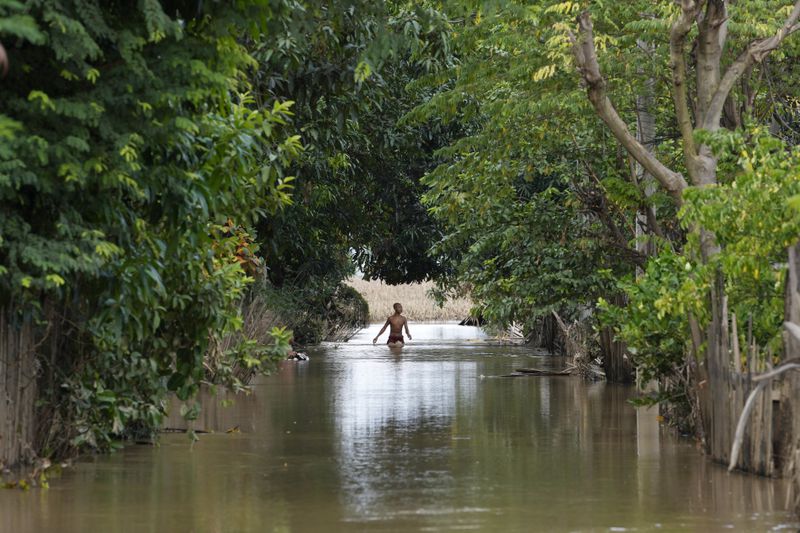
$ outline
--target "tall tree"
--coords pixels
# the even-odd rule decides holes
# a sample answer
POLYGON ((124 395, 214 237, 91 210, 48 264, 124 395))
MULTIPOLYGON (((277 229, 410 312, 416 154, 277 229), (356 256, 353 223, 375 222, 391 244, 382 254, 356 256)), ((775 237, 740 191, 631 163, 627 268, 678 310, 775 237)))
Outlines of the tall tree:
MULTIPOLYGON (((751 113, 754 98, 748 91, 750 79, 756 69, 787 37, 800 28, 800 1, 788 6, 785 2, 758 2, 751 5, 733 4, 725 0, 683 0, 678 3, 678 12, 671 17, 669 36, 669 65, 675 120, 680 131, 684 165, 688 178, 656 157, 632 135, 608 96, 595 44, 595 35, 591 11, 582 11, 577 18, 577 35, 570 34, 576 65, 587 88, 588 97, 596 112, 626 151, 654 177, 679 206, 684 200, 684 193, 689 186, 708 187, 719 183, 718 171, 720 151, 712 146, 714 134, 723 128, 735 129, 741 127, 751 113), (762 17, 767 23, 754 40, 731 26, 735 20, 751 20, 752 12, 775 7, 775 15, 762 17), (686 46, 693 29, 696 33, 693 49, 694 80, 691 86, 686 46), (727 65, 726 48, 731 44, 738 49, 727 65), (739 43, 731 42, 734 35, 739 38, 739 43), (698 130, 706 133, 702 136, 697 135, 698 130)), ((714 367, 729 357, 724 353, 729 328, 724 284, 721 271, 710 286, 711 316, 704 335, 700 334, 700 325, 691 317, 695 353, 705 350, 704 367, 709 372, 696 379, 709 381, 709 396, 725 394, 714 367)), ((724 460, 728 452, 711 445, 715 440, 715 420, 729 415, 715 410, 716 403, 700 393, 701 407, 712 455, 724 460)), ((702 260, 707 262, 721 250, 713 229, 699 222, 694 228, 699 238, 702 260)))
MULTIPOLYGON (((546 308, 545 303, 590 302, 615 286, 627 292, 632 304, 615 310, 602 305, 618 332, 634 344, 630 356, 647 373, 663 378, 665 398, 693 397, 696 414, 706 345, 712 354, 726 324, 720 300, 740 316, 752 314, 752 335, 761 346, 779 347, 784 269, 777 269, 798 226, 787 199, 796 194, 791 170, 792 150, 764 134, 765 126, 791 139, 790 87, 769 81, 770 60, 789 70, 798 48, 786 38, 797 29, 797 6, 782 2, 629 2, 617 4, 555 1, 535 3, 453 2, 462 21, 457 42, 458 66, 430 81, 441 90, 409 117, 477 118, 477 132, 440 153, 451 160, 428 176, 430 206, 445 223, 447 232, 442 245, 465 270, 457 271, 456 282, 470 282, 485 309, 511 310, 504 317, 525 317, 546 308), (525 252, 501 259, 502 252, 522 239, 518 224, 494 217, 512 205, 520 209, 529 199, 508 186, 523 177, 549 192, 548 183, 568 193, 552 207, 562 214, 578 206, 600 230, 590 237, 600 250, 576 283, 567 264, 547 288, 523 280, 548 279, 538 266, 547 238, 525 252), (644 142, 644 128, 634 126, 643 115, 636 95, 652 95, 653 143, 644 142), (636 250, 634 227, 638 211, 646 214, 643 227, 653 248, 636 250), (512 267, 518 275, 471 276, 472 272, 495 269, 497 264, 512 267), (655 190, 637 176, 638 165, 659 185, 655 190), (631 276, 634 265, 645 274, 638 280, 631 276), (785 159, 785 164, 769 156, 769 149, 785 159), (498 294, 517 305, 504 305, 498 294), (603 274, 593 280, 585 272, 603 274)), ((581 249, 587 234, 563 225, 567 249, 559 258, 581 249)), ((535 243, 534 230, 527 229, 527 242, 535 243)), ((550 217, 554 225, 573 218, 550 217)))

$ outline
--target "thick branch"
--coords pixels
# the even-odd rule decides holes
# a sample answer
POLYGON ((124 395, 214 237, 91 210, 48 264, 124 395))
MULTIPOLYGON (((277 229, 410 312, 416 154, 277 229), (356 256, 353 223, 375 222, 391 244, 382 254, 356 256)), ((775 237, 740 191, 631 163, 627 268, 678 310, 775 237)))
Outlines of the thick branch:
POLYGON ((696 88, 698 113, 697 118, 698 123, 702 123, 721 78, 721 60, 727 34, 727 17, 726 0, 707 0, 705 12, 698 21, 698 32, 696 56, 697 68, 696 67, 697 84, 696 88))
POLYGON ((737 81, 753 64, 761 62, 769 53, 778 48, 785 38, 800 28, 798 21, 800 17, 800 0, 796 1, 788 18, 776 34, 768 38, 756 40, 750 43, 744 51, 727 70, 714 94, 703 122, 703 128, 712 131, 719 129, 720 121, 725 101, 737 81))
POLYGON ((670 32, 670 65, 672 72, 672 94, 676 111, 677 120, 682 138, 685 158, 688 166, 689 161, 697 155, 693 137, 693 126, 689 109, 686 79, 686 63, 684 53, 686 38, 692 26, 700 8, 699 3, 692 0, 682 0, 681 5, 682 12, 680 16, 674 23, 670 32))
POLYGON ((579 37, 571 36, 577 68, 587 86, 588 97, 598 115, 606 124, 616 138, 634 159, 662 185, 680 205, 682 192, 688 184, 682 175, 671 170, 656 158, 632 135, 607 96, 605 81, 600 71, 593 39, 593 25, 588 11, 578 15, 579 37))

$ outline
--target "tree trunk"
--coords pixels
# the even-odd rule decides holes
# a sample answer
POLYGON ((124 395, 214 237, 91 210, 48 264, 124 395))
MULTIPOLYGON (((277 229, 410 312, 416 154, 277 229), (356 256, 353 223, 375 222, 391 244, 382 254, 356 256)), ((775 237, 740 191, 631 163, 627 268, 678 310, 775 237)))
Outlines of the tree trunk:
POLYGON ((552 315, 549 314, 536 319, 531 330, 525 333, 525 343, 533 347, 546 349, 549 353, 554 353, 562 351, 563 347, 563 340, 559 338, 560 332, 555 319, 552 315))
POLYGON ((35 456, 33 445, 36 428, 34 410, 37 393, 37 377, 38 367, 35 350, 36 350, 34 328, 29 317, 19 318, 13 311, 11 306, 0 306, 0 469, 32 460, 35 456))
MULTIPOLYGON (((722 74, 722 60, 727 34, 728 17, 726 1, 722 0, 699 2, 692 0, 679 0, 680 14, 673 21, 670 32, 670 67, 672 71, 672 89, 677 121, 681 132, 685 161, 691 183, 699 187, 711 186, 717 182, 717 160, 708 145, 695 146, 694 131, 697 127, 715 132, 719 129, 724 106, 733 88, 743 75, 778 47, 787 36, 800 29, 800 0, 796 0, 782 27, 773 36, 753 40, 722 74), (698 30, 695 51, 696 76, 693 99, 696 105, 694 121, 689 109, 686 54, 687 38, 695 24, 698 30)), ((730 349, 728 316, 723 280, 720 273, 716 279, 710 295, 712 318, 704 336, 694 318, 690 317, 694 349, 687 362, 694 365, 705 346, 702 368, 695 364, 695 376, 705 378, 698 381, 695 392, 699 404, 707 448, 713 459, 725 461, 730 449, 724 445, 738 415, 732 395, 741 395, 743 386, 750 386, 750 379, 743 380, 740 372, 733 370, 730 349)), ((632 135, 609 98, 595 49, 592 20, 587 10, 577 16, 578 34, 570 34, 576 66, 587 90, 587 95, 596 112, 618 141, 639 164, 651 174, 674 199, 677 206, 682 204, 682 193, 688 187, 687 178, 668 167, 648 150, 643 142, 632 135)), ((700 251, 704 264, 720 250, 712 233, 702 228, 692 228, 700 237, 700 251)), ((757 445, 755 455, 768 458, 755 464, 755 470, 771 470, 771 442, 762 456, 757 445)), ((772 432, 771 415, 769 422, 758 421, 764 433, 772 432)), ((764 406, 762 420, 772 409, 771 398, 764 406)), ((793 437, 791 446, 794 457, 798 455, 798 441, 793 437)), ((789 416, 793 428, 800 424, 796 412, 789 416)), ((754 464, 745 458, 741 467, 750 470, 754 464)), ((789 382, 798 379, 794 376, 787 381, 790 392, 799 390, 789 382)), ((791 472, 798 477, 799 466, 791 472)), ((786 461, 794 466, 799 461, 786 461)), ((791 435, 798 435, 794 428, 791 435)))
MULTIPOLYGON (((637 117, 636 138, 649 152, 653 153, 656 135, 656 123, 653 111, 655 100, 655 81, 652 77, 648 77, 644 84, 642 93, 636 96, 636 113, 637 117)), ((652 243, 646 236, 654 230, 650 225, 655 222, 655 211, 649 206, 645 205, 638 212, 636 222, 636 249, 646 257, 654 255, 654 247, 652 243)), ((636 185, 648 200, 656 191, 656 184, 652 177, 638 161, 634 160, 634 170, 633 174, 636 185)), ((639 39, 636 44, 648 57, 653 55, 653 45, 639 39)), ((637 271, 637 276, 642 273, 640 267, 637 271)))
POLYGON ((613 330, 608 327, 603 327, 600 331, 600 346, 604 371, 606 378, 609 382, 624 383, 632 383, 634 379, 633 367, 628 357, 627 348, 624 342, 615 339, 613 330))
MULTIPOLYGON (((635 376, 633 366, 628 355, 627 348, 624 342, 615 339, 614 331, 609 327, 602 327, 599 332, 600 348, 603 368, 606 378, 609 382, 624 383, 632 383, 635 376)), ((627 303, 623 294, 617 294, 608 298, 609 303, 616 306, 625 306, 627 303)))

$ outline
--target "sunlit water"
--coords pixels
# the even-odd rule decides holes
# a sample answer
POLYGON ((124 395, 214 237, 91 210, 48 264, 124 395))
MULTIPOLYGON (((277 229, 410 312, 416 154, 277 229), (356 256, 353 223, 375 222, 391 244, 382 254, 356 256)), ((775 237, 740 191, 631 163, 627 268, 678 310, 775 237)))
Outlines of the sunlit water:
POLYGON ((795 530, 799 525, 783 510, 783 486, 775 481, 734 474, 706 461, 690 441, 677 441, 659 426, 654 413, 635 410, 627 401, 634 392, 628 387, 583 382, 571 377, 499 377, 520 367, 559 368, 564 361, 522 347, 492 345, 480 340, 481 331, 469 327, 411 325, 414 340, 399 352, 370 342, 380 326, 369 327, 347 343, 310 349, 310 362, 286 362, 276 375, 259 381, 251 396, 238 398, 233 406, 221 407, 219 398, 208 399, 198 428, 215 429, 192 446, 185 434, 164 434, 159 447, 133 445, 118 454, 82 459, 46 490, 0 491, 0 528, 4 532, 291 532, 364 531, 641 531, 795 530))

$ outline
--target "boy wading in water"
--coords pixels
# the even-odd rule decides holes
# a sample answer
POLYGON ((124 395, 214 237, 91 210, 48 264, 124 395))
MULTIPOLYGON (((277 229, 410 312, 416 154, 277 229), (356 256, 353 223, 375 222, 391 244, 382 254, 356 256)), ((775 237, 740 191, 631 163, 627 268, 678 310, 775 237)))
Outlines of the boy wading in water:
POLYGON ((393 307, 395 312, 394 314, 388 317, 386 322, 378 334, 373 340, 373 344, 375 344, 380 336, 381 336, 388 326, 391 326, 387 345, 391 347, 402 347, 404 344, 404 340, 402 334, 402 330, 404 327, 410 341, 412 339, 408 327, 408 319, 401 314, 403 310, 401 303, 394 303, 393 307))

